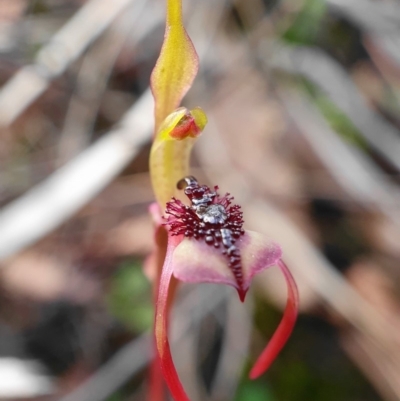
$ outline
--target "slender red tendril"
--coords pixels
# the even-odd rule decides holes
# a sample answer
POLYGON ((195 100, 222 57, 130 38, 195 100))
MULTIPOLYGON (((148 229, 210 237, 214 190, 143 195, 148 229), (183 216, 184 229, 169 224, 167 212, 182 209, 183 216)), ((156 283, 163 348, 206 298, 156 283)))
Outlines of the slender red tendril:
POLYGON ((168 243, 167 253, 160 280, 158 296, 156 306, 155 328, 156 344, 160 363, 164 378, 175 401, 190 401, 179 379, 172 357, 168 337, 168 295, 173 271, 172 258, 173 252, 182 239, 182 236, 170 237, 168 243))
POLYGON ((285 278, 288 291, 287 301, 283 317, 278 327, 267 345, 255 363, 248 376, 252 379, 256 379, 265 372, 276 358, 286 343, 292 332, 296 321, 298 312, 299 296, 297 287, 293 277, 285 263, 281 260, 277 263, 285 278))

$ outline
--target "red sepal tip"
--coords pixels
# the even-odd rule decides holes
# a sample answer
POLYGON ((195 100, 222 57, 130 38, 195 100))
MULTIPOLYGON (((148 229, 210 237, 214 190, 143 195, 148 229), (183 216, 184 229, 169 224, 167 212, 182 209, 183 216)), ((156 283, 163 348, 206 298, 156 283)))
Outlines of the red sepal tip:
POLYGON ((269 342, 259 357, 251 370, 249 375, 250 379, 256 379, 268 369, 280 352, 286 343, 292 332, 297 318, 298 312, 299 296, 297 287, 293 277, 284 262, 281 260, 277 263, 285 278, 288 291, 287 301, 283 317, 277 329, 269 342))

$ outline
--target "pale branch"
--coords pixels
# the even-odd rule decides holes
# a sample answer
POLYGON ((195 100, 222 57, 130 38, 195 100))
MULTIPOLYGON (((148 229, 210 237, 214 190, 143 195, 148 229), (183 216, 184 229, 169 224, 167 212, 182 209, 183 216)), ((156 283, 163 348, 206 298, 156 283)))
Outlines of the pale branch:
POLYGON ((356 201, 365 208, 379 211, 400 228, 400 216, 398 206, 400 202, 400 191, 390 180, 384 172, 359 149, 343 140, 328 124, 319 113, 305 97, 295 93, 279 90, 278 94, 282 99, 287 114, 293 121, 302 135, 313 149, 316 154, 340 186, 356 201))
POLYGON ((307 78, 319 88, 350 120, 359 131, 360 135, 374 148, 396 167, 400 171, 400 134, 396 127, 382 117, 369 106, 365 98, 360 92, 345 70, 331 57, 319 50, 306 47, 291 48, 280 43, 273 51, 274 56, 270 57, 272 49, 269 45, 259 47, 259 54, 262 61, 266 64, 266 69, 270 67, 307 78))
POLYGON ((127 113, 119 125, 101 138, 89 148, 54 173, 40 184, 15 201, 3 208, 0 214, 0 260, 4 259, 32 244, 56 228, 75 213, 105 187, 130 161, 150 138, 153 127, 152 119, 153 103, 150 91, 148 89, 127 113))
MULTIPOLYGON (((90 0, 60 29, 38 53, 33 64, 21 68, 2 88, 0 92, 0 126, 7 126, 13 123, 19 115, 45 91, 52 80, 62 74, 72 62, 76 60, 94 40, 96 40, 120 13, 134 1, 132 0, 90 0)), ((139 13, 147 0, 139 0, 134 3, 139 13)))

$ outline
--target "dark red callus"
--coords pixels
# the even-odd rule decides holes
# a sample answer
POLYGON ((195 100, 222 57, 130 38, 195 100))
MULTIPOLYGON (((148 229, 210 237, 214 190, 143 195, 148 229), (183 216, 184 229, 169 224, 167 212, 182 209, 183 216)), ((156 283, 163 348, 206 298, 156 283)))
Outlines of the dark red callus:
POLYGON ((239 205, 232 205, 233 197, 227 194, 221 198, 217 192, 218 188, 216 185, 213 191, 206 185, 199 185, 197 181, 194 177, 189 176, 181 180, 178 184, 178 189, 183 189, 191 204, 189 206, 174 197, 167 205, 166 210, 167 218, 165 224, 168 228, 171 236, 183 235, 200 241, 204 241, 207 245, 220 249, 227 259, 228 265, 232 271, 237 283, 237 289, 242 302, 245 296, 246 291, 243 287, 243 276, 240 250, 235 244, 237 239, 244 234, 242 214, 241 209, 239 205))

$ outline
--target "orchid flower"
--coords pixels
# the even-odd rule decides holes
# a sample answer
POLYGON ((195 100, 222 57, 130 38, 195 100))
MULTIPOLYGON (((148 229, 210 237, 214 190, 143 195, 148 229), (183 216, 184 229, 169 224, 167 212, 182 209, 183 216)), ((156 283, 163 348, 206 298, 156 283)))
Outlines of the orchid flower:
POLYGON ((150 207, 156 226, 156 249, 153 261, 156 266, 155 284, 156 288, 155 341, 158 356, 156 362, 160 364, 162 375, 175 401, 189 401, 175 368, 168 340, 168 325, 169 307, 173 297, 176 280, 184 282, 226 284, 236 288, 240 301, 244 301, 254 275, 274 265, 280 268, 286 280, 288 291, 287 303, 282 320, 273 336, 251 370, 249 375, 253 380, 266 371, 278 354, 291 334, 297 316, 298 302, 298 292, 293 278, 282 259, 282 251, 278 244, 257 233, 243 229, 243 216, 240 206, 233 204, 233 198, 228 194, 220 197, 217 185, 212 189, 205 185, 200 185, 196 179, 189 174, 189 158, 192 147, 207 123, 207 117, 199 107, 190 111, 180 106, 180 102, 191 86, 198 69, 198 58, 192 43, 183 26, 181 0, 167 0, 167 13, 165 37, 161 52, 151 77, 151 86, 155 101, 155 136, 150 155, 150 173, 157 202, 150 207))

